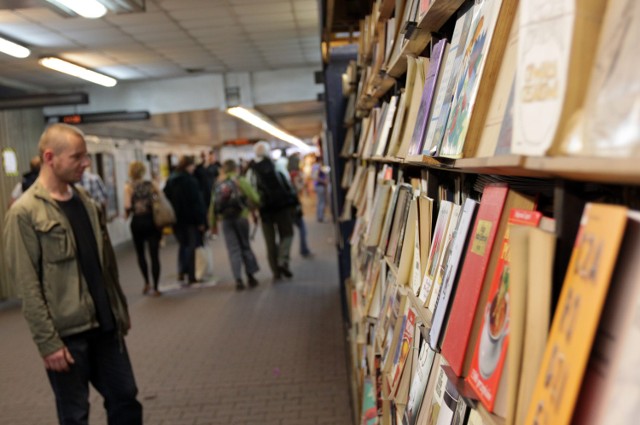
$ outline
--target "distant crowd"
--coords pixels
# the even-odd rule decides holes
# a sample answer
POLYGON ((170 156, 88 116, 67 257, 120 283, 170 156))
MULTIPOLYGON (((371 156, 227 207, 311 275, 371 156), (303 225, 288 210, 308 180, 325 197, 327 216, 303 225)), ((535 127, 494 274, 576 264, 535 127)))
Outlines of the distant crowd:
MULTIPOLYGON (((89 409, 89 382, 103 397, 110 424, 142 424, 143 410, 124 339, 131 326, 127 301, 121 286, 116 258, 107 229, 107 191, 100 176, 90 171, 91 160, 82 130, 66 124, 53 124, 44 131, 38 144, 39 154, 31 160, 29 170, 14 189, 4 224, 3 240, 9 277, 15 285, 22 300, 23 313, 40 354, 55 397, 59 423, 87 424, 89 409)), ((289 258, 295 226, 300 232, 300 255, 306 259, 313 256, 307 242, 300 195, 310 191, 297 154, 273 160, 269 143, 259 141, 254 148, 255 157, 251 161, 238 164, 233 159, 218 163, 214 151, 203 154, 198 164, 193 156, 182 156, 162 189, 151 179, 146 178, 146 167, 140 160, 129 164, 129 179, 124 188, 124 205, 143 281, 143 294, 161 296, 159 285, 161 270, 159 251, 165 230, 171 228, 178 243, 178 278, 186 287, 200 281, 196 273, 196 250, 205 245, 206 236, 222 233, 237 290, 256 287, 259 263, 251 248, 250 224, 262 227, 269 266, 274 282, 293 277, 289 258)), ((329 190, 328 170, 316 159, 309 174, 318 197, 316 219, 323 222, 329 190)))

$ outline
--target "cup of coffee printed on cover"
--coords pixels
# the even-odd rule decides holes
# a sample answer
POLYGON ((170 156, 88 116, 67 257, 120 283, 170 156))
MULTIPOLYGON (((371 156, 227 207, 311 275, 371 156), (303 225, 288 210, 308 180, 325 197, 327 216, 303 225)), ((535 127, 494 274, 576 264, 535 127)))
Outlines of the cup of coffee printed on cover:
POLYGON ((480 344, 479 363, 480 372, 485 380, 495 371, 500 355, 504 338, 508 334, 509 328, 509 296, 508 292, 509 276, 509 271, 508 266, 505 266, 502 272, 500 286, 490 303, 488 303, 485 309, 484 320, 480 344))

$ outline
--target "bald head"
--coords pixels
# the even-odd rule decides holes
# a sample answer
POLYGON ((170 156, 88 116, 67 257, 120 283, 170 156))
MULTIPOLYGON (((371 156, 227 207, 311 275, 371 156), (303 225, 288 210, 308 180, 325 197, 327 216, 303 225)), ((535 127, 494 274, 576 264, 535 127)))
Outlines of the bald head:
POLYGON ((75 127, 64 124, 54 124, 46 129, 39 140, 39 148, 43 163, 39 176, 48 188, 57 188, 66 192, 68 184, 72 184, 81 180, 83 172, 90 164, 85 140, 83 132, 75 127))
POLYGON ((40 156, 43 157, 44 153, 47 149, 51 150, 54 154, 59 154, 67 147, 71 141, 78 137, 84 140, 84 134, 80 129, 66 124, 58 123, 50 126, 44 131, 40 138, 38 147, 39 149, 40 156))

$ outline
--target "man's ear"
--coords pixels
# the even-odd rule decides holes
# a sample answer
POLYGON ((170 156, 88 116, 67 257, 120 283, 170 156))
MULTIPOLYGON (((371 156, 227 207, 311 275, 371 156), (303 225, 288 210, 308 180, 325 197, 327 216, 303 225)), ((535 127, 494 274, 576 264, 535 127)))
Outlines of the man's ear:
POLYGON ((50 149, 45 149, 42 155, 43 161, 44 162, 50 162, 52 159, 54 155, 53 151, 50 149))

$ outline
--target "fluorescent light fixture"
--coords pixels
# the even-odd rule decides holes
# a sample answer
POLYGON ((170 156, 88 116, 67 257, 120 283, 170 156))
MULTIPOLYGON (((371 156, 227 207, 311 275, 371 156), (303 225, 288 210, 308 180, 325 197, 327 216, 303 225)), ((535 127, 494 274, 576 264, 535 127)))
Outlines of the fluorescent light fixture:
POLYGON ((18 58, 24 58, 28 57, 31 53, 29 49, 4 38, 0 37, 0 52, 4 53, 11 56, 18 58))
POLYGON ((265 117, 254 111, 241 107, 233 107, 227 109, 227 113, 236 117, 286 142, 307 150, 311 149, 311 147, 300 139, 293 136, 287 133, 273 124, 265 117))
POLYGON ((107 13, 107 9, 103 4, 96 0, 46 0, 57 7, 62 7, 64 9, 70 10, 80 16, 85 18, 94 19, 102 17, 107 13))
POLYGON ((117 80, 113 78, 97 72, 55 57, 44 57, 39 60, 40 64, 48 68, 100 85, 107 87, 112 87, 117 84, 117 80))

